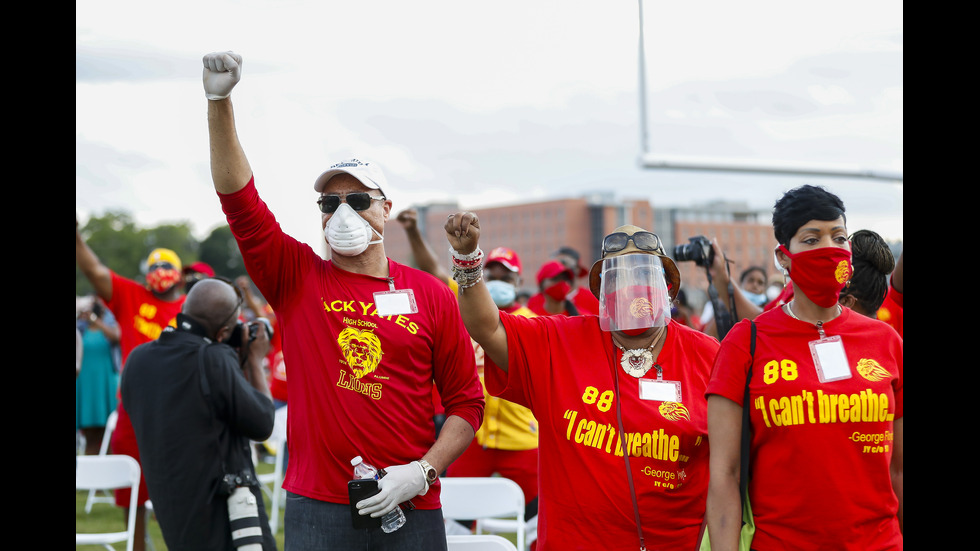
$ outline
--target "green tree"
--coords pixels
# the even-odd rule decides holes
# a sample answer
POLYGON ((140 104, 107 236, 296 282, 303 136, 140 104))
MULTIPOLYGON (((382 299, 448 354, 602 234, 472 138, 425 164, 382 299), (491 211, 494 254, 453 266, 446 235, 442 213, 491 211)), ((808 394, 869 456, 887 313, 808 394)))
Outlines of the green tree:
MULTIPOLYGON (((100 216, 92 216, 80 230, 81 235, 103 264, 121 276, 138 281, 142 281, 146 258, 152 249, 162 247, 174 250, 185 265, 195 261, 200 244, 193 236, 190 226, 184 222, 162 225, 147 229, 137 226, 129 213, 119 210, 111 210, 100 216)), ((83 296, 93 293, 92 286, 76 264, 76 296, 83 296)))
POLYGON ((200 260, 208 264, 214 269, 216 274, 231 279, 247 274, 240 251, 229 226, 225 225, 216 228, 200 243, 200 260))

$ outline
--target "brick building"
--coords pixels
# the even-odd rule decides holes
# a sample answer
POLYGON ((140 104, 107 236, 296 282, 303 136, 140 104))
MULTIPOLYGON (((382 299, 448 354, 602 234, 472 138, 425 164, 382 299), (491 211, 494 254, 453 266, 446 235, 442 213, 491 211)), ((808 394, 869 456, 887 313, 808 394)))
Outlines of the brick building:
MULTIPOLYGON (((655 209, 646 199, 616 199, 609 193, 487 208, 474 209, 481 221, 481 248, 487 252, 498 245, 514 249, 522 259, 524 290, 536 292, 535 274, 559 247, 568 246, 580 251, 584 266, 589 267, 600 255, 602 238, 618 226, 630 224, 649 229, 660 236, 669 255, 673 256, 674 245, 687 244, 690 237, 700 235, 718 239, 733 262, 731 269, 734 278, 749 265, 760 265, 770 273, 774 272, 772 254, 776 245, 767 213, 751 211, 743 204, 713 203, 697 207, 655 209)), ((420 230, 443 264, 448 267, 450 262, 444 226, 447 216, 460 210, 455 204, 429 204, 418 206, 420 230)), ((385 230, 385 246, 388 256, 399 262, 414 265, 407 239, 394 213, 385 230)), ((682 275, 682 285, 696 307, 703 302, 707 281, 704 269, 691 262, 677 262, 682 275)))

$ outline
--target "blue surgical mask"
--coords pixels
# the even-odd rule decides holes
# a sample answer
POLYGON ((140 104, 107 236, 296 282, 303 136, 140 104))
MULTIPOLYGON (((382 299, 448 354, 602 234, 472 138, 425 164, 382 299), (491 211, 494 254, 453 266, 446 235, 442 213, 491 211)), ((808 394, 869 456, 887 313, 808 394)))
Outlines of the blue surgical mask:
POLYGON ((486 281, 486 286, 495 304, 499 307, 507 307, 512 305, 516 299, 516 288, 513 284, 500 280, 486 281))
POLYGON ((748 300, 757 306, 764 307, 768 303, 769 299, 766 294, 754 293, 743 290, 743 293, 748 300))

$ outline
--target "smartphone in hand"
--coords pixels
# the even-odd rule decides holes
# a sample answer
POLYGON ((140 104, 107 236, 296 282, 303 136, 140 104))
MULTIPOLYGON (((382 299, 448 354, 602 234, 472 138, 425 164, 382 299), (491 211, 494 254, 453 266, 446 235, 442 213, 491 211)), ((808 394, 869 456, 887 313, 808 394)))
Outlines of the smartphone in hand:
POLYGON ((349 501, 353 528, 358 529, 380 528, 382 520, 380 517, 374 518, 368 515, 360 515, 356 506, 357 502, 380 493, 377 480, 371 479, 355 479, 348 482, 349 501))

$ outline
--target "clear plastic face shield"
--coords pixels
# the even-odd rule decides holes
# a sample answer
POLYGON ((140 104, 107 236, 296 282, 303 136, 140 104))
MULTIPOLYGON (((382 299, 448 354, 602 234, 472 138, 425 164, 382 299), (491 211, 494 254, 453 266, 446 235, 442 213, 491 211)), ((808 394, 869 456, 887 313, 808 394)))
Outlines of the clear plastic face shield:
POLYGON ((659 256, 650 254, 627 254, 605 259, 602 266, 599 300, 599 319, 601 329, 605 331, 625 331, 645 328, 666 326, 670 320, 670 299, 663 267, 659 256))

